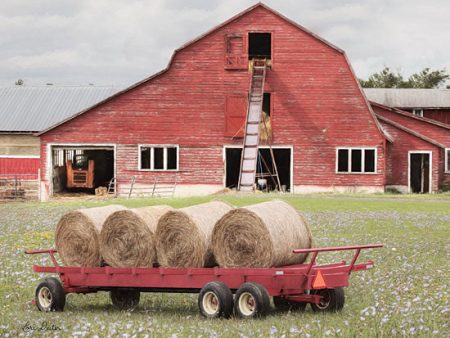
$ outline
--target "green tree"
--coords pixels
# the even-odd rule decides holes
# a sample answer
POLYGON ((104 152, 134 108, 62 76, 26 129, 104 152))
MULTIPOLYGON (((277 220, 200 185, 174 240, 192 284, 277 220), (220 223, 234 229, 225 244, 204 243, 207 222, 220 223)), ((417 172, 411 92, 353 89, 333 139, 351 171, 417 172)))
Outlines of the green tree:
POLYGON ((429 68, 425 68, 420 72, 412 74, 406 81, 399 72, 395 73, 388 67, 384 67, 381 71, 373 74, 369 76, 368 80, 359 79, 362 87, 368 88, 436 88, 444 84, 446 80, 450 78, 450 76, 445 69, 437 70, 432 70, 429 68))
POLYGON ((402 83, 404 83, 403 76, 399 73, 395 73, 391 71, 389 67, 384 67, 384 69, 377 73, 375 73, 369 76, 368 80, 360 80, 362 87, 369 88, 396 88, 401 87, 402 83))

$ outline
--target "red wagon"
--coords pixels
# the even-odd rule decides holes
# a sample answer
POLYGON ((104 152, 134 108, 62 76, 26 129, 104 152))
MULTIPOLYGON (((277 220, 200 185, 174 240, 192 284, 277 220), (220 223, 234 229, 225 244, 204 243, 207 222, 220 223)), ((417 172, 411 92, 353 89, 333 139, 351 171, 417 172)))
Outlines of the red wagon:
POLYGON ((228 317, 234 312, 240 317, 249 318, 265 315, 270 306, 270 297, 272 297, 275 307, 285 309, 304 309, 309 302, 314 311, 337 311, 343 309, 345 297, 343 287, 349 286, 349 277, 352 272, 372 269, 375 262, 355 263, 362 249, 381 248, 381 244, 293 250, 297 253, 312 253, 310 263, 271 268, 162 268, 132 268, 98 267, 61 267, 57 262, 54 249, 27 251, 26 254, 37 254, 48 253, 54 265, 50 266, 33 265, 33 272, 58 273, 61 281, 53 277, 46 278, 37 286, 34 300, 40 311, 63 311, 65 303, 65 295, 69 293, 91 293, 101 291, 109 291, 113 305, 121 309, 133 309, 139 302, 141 292, 199 293, 198 304, 201 314, 207 318, 228 317), (320 252, 340 251, 345 250, 356 250, 349 265, 344 261, 335 264, 317 265, 315 260, 320 252))

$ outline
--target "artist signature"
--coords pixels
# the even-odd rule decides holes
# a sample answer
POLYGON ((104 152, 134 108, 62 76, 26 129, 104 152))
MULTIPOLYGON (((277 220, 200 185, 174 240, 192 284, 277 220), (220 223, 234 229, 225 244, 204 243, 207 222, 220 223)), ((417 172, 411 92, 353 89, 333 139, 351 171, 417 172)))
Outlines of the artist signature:
POLYGON ((32 324, 28 321, 22 326, 22 330, 25 332, 38 331, 57 331, 61 330, 61 328, 55 324, 44 321, 39 324, 32 324))

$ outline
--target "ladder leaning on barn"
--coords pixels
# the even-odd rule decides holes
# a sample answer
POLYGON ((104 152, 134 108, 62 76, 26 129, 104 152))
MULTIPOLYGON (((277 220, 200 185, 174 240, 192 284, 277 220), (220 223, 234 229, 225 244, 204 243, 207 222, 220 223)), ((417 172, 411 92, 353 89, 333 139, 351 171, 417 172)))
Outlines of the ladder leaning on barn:
MULTIPOLYGON (((241 156, 241 160, 238 187, 238 191, 253 191, 256 175, 256 169, 258 156, 259 134, 260 123, 262 119, 262 115, 264 88, 267 66, 266 59, 255 59, 253 62, 252 74, 249 93, 248 106, 244 133, 243 150, 241 156)), ((272 148, 269 143, 271 156, 278 185, 280 189, 280 183, 272 148)), ((266 126, 264 120, 264 126, 266 126)))

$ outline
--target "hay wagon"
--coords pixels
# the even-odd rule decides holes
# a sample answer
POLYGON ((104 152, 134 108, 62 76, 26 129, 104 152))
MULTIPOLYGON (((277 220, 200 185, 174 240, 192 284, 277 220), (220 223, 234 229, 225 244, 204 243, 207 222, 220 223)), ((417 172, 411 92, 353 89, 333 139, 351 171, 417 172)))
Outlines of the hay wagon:
POLYGON ((258 317, 266 314, 270 307, 270 297, 273 297, 274 306, 280 309, 303 310, 309 302, 314 311, 337 311, 343 309, 345 297, 343 287, 349 286, 349 277, 352 272, 372 269, 375 262, 355 263, 362 249, 381 248, 381 244, 305 249, 294 250, 295 253, 312 253, 310 263, 270 268, 167 268, 163 267, 153 268, 81 267, 70 267, 60 266, 55 257, 56 249, 27 251, 26 254, 49 254, 54 266, 33 265, 33 271, 41 273, 55 273, 59 275, 60 280, 54 277, 45 278, 36 288, 34 302, 41 311, 63 311, 68 293, 79 293, 84 294, 102 291, 109 291, 112 304, 120 309, 132 309, 138 305, 141 292, 199 293, 198 304, 201 314, 207 318, 228 317, 234 312, 238 317, 249 318, 258 317), (315 260, 320 252, 355 250, 353 257, 349 265, 344 261, 335 264, 317 265, 315 260))

